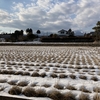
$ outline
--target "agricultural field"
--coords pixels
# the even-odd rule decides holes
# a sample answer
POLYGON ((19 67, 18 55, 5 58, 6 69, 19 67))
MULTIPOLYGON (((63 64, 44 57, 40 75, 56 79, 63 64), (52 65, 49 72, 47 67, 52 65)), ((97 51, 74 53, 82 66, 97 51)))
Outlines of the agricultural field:
POLYGON ((0 95, 23 98, 34 100, 100 100, 100 47, 78 47, 80 46, 75 47, 61 46, 60 47, 46 46, 0 46, 0 95))

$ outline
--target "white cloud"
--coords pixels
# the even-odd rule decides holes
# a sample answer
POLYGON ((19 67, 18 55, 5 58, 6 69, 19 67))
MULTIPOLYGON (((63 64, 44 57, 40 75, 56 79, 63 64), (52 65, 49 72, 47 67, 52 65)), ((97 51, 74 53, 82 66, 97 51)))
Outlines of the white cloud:
POLYGON ((77 0, 77 3, 76 0, 54 0, 56 1, 50 0, 38 0, 34 2, 34 0, 31 0, 32 2, 28 4, 25 5, 24 3, 18 3, 14 2, 13 5, 14 5, 13 7, 14 13, 10 13, 10 15, 8 12, 1 10, 0 11, 0 17, 1 23, 4 22, 2 23, 4 24, 0 24, 0 25, 5 26, 5 27, 9 25, 11 27, 25 29, 29 27, 34 29, 32 30, 35 30, 40 29, 45 31, 57 31, 63 28, 67 29, 70 28, 74 29, 75 30, 86 30, 86 31, 90 29, 90 27, 92 31, 92 26, 95 25, 98 20, 100 20, 100 12, 99 14, 100 6, 100 1, 98 0, 77 0))
POLYGON ((0 9, 0 22, 1 24, 4 23, 8 22, 10 19, 10 14, 5 11, 0 9))

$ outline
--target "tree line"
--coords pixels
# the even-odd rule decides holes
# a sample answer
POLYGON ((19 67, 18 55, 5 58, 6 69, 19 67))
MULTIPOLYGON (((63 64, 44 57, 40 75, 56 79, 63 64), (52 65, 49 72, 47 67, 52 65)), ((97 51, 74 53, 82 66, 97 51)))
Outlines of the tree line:
POLYGON ((36 33, 38 34, 33 34, 33 30, 31 28, 27 28, 26 31, 26 35, 25 35, 23 30, 15 30, 15 32, 13 33, 8 34, 6 33, 7 34, 4 33, 3 35, 10 35, 10 37, 5 40, 8 42, 15 42, 28 41, 32 41, 36 38, 38 38, 38 35, 36 35, 41 33, 40 29, 39 31, 38 29, 36 33))

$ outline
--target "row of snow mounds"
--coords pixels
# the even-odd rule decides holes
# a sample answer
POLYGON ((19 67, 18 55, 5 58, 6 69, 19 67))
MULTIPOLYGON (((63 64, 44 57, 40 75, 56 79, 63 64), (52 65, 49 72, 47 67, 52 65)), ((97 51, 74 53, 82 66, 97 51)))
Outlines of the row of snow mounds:
POLYGON ((0 96, 0 100, 33 100, 31 99, 26 99, 13 97, 4 96, 0 96))

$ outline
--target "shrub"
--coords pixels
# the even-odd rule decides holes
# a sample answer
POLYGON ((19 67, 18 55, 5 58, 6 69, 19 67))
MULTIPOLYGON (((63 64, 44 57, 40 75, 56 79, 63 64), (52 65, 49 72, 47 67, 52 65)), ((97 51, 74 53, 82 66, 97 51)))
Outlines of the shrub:
POLYGON ((23 87, 28 85, 28 82, 26 81, 22 81, 20 82, 16 85, 21 86, 23 87))
POLYGON ((28 87, 24 89, 22 93, 26 96, 31 97, 36 97, 37 96, 36 91, 32 88, 28 87))
POLYGON ((70 92, 68 92, 64 94, 64 100, 76 100, 75 95, 70 92))
POLYGON ((15 86, 11 88, 8 92, 9 94, 16 95, 20 95, 22 93, 22 89, 17 86, 15 86))
POLYGON ((89 95, 81 93, 79 96, 79 100, 90 100, 89 95))

